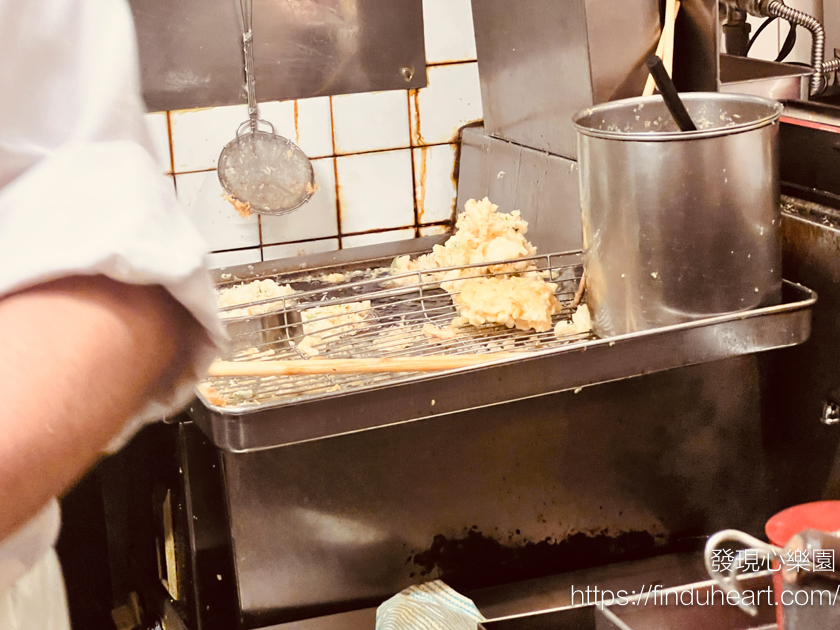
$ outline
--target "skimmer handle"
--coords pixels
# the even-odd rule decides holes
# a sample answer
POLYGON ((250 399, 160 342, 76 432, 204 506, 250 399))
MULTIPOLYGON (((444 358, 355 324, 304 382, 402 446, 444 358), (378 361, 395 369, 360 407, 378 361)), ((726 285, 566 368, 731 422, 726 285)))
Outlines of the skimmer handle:
POLYGON ((240 7, 243 21, 243 49, 245 66, 246 91, 248 102, 248 110, 251 132, 257 131, 258 115, 258 111, 255 88, 255 75, 253 45, 252 20, 252 0, 239 0, 240 7))

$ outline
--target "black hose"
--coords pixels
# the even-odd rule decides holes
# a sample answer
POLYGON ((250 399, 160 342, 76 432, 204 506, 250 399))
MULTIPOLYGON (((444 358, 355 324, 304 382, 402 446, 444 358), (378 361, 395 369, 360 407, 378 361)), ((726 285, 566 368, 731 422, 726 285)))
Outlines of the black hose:
POLYGON ((784 61, 792 51, 795 45, 797 37, 796 29, 797 25, 793 22, 789 22, 789 26, 790 26, 788 34, 775 61, 780 62, 784 61))
POLYGON ((774 16, 766 19, 758 28, 750 39, 748 43, 746 51, 745 56, 748 56, 750 50, 760 34, 773 22, 778 18, 774 16))

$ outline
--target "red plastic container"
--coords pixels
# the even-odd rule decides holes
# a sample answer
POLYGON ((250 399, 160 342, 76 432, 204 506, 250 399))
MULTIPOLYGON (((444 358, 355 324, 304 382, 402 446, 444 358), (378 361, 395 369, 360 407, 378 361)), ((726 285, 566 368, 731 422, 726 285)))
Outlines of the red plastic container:
MULTIPOLYGON (((793 536, 807 529, 814 529, 826 532, 835 532, 840 530, 840 501, 822 501, 793 506, 778 513, 768 520, 765 526, 765 533, 772 544, 783 548, 793 536)), ((783 608, 780 599, 783 586, 783 579, 780 571, 776 570, 773 577, 777 623, 780 630, 784 630, 784 621, 783 608)), ((774 569, 778 569, 778 563, 774 562, 774 569)))

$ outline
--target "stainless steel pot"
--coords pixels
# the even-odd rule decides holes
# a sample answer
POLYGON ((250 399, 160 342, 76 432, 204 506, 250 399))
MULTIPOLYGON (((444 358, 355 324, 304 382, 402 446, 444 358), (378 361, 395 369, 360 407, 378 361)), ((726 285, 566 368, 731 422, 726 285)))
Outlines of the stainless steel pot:
POLYGON ((595 332, 601 336, 613 336, 776 303, 781 299, 780 195, 778 175, 778 121, 783 106, 766 98, 735 94, 693 93, 682 97, 699 131, 680 133, 659 96, 616 101, 584 110, 572 119, 578 132, 584 253, 587 281, 587 301, 593 313, 595 332))

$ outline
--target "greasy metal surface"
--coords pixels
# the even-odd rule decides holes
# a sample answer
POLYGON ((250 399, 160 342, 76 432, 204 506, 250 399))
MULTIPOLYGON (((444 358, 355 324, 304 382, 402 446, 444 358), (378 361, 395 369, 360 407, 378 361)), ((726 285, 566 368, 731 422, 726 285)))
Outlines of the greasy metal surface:
POLYGON ((785 195, 781 195, 783 213, 784 212, 792 216, 797 216, 818 224, 836 229, 840 229, 840 210, 819 204, 814 202, 806 201, 785 195))
POLYGON ((579 135, 582 220, 588 301, 596 334, 606 337, 701 319, 714 314, 741 311, 779 302, 782 278, 778 167, 778 120, 782 107, 777 102, 753 96, 712 93, 692 93, 682 97, 699 130, 680 133, 660 96, 629 99, 588 108, 574 118, 579 135))
POLYGON ((457 207, 463 208, 466 201, 472 198, 479 199, 487 196, 505 212, 518 210, 529 225, 528 239, 542 252, 578 250, 582 247, 579 187, 579 180, 576 162, 522 146, 487 135, 483 127, 471 127, 463 130, 462 135, 457 207))
POLYGON ((190 415, 218 447, 237 452, 254 451, 428 418, 605 382, 802 343, 809 335, 810 308, 817 296, 799 285, 786 284, 782 304, 746 312, 718 316, 683 324, 603 339, 578 341, 557 348, 537 351, 516 360, 502 359, 485 367, 451 370, 439 374, 408 378, 392 383, 368 385, 348 394, 338 391, 316 398, 273 403, 252 409, 227 408, 196 401, 190 407, 190 415), (354 413, 340 413, 344 405, 353 405, 354 413))
POLYGON ((823 425, 820 421, 823 403, 827 395, 840 384, 840 364, 837 360, 837 350, 840 346, 840 286, 837 281, 840 276, 840 229, 809 217, 785 214, 783 218, 784 268, 786 276, 808 283, 820 291, 820 298, 813 311, 811 339, 799 348, 787 349, 762 358, 762 368, 770 383, 765 395, 764 412, 768 435, 771 439, 767 445, 768 454, 777 462, 777 484, 787 505, 823 499, 840 499, 840 427, 823 425))
POLYGON ((809 83, 812 71, 808 68, 744 57, 720 55, 721 92, 731 93, 750 94, 779 100, 788 99, 794 100, 807 99, 809 94, 809 83))
POLYGON ((659 3, 655 0, 630 0, 620 3, 579 0, 560 3, 549 0, 529 0, 517 3, 515 9, 506 0, 473 0, 473 12, 485 124, 488 134, 507 139, 522 145, 570 158, 576 155, 575 137, 569 121, 573 113, 591 104, 641 94, 646 76, 642 68, 647 54, 655 48, 659 33, 659 3))
MULTIPOLYGON (((445 421, 408 423, 373 431, 253 453, 223 453, 240 598, 245 613, 267 612, 264 623, 320 615, 328 606, 365 607, 365 600, 385 598, 408 585, 440 576, 463 591, 585 567, 587 543, 593 538, 614 539, 613 559, 654 554, 678 540, 732 526, 757 533, 778 506, 770 481, 770 462, 762 451, 757 363, 754 357, 742 357, 490 408, 451 415, 445 421), (582 543, 577 551, 563 556, 552 552, 571 539, 582 543), (548 560, 540 563, 527 549, 541 544, 548 560), (451 553, 428 563, 434 549, 451 553), (647 542, 621 545, 629 537, 647 542)), ((333 415, 365 416, 364 404, 335 410, 333 415)), ((393 413, 411 400, 404 397, 393 400, 393 413)), ((604 564, 603 553, 588 561, 604 564)))
MULTIPOLYGON (((572 587, 588 586, 592 588, 630 591, 642 587, 654 587, 658 585, 665 588, 702 581, 706 576, 701 553, 675 553, 642 560, 624 562, 552 576, 466 592, 485 617, 495 624, 501 618, 573 606, 571 591, 572 587)), ((375 620, 375 608, 368 608, 355 611, 272 626, 263 630, 368 630, 373 627, 375 620)), ((577 620, 588 619, 585 609, 577 608, 581 613, 577 620)), ((581 603, 578 595, 577 606, 581 603)))
POLYGON ((644 61, 655 48, 660 36, 660 3, 655 0, 628 0, 618 4, 601 0, 585 0, 586 32, 590 65, 593 103, 601 103, 641 94, 649 73, 644 61))
MULTIPOLYGON (((813 101, 784 101, 785 109, 783 115, 783 120, 795 119, 791 123, 799 121, 803 124, 812 123, 816 123, 836 128, 834 131, 840 132, 840 106, 813 101)), ((823 128, 823 130, 828 131, 828 129, 823 128)))
POLYGON ((614 591, 604 597, 607 603, 620 601, 599 611, 592 605, 489 621, 478 625, 481 630, 601 630, 612 628, 623 630, 667 630, 689 628, 712 628, 719 630, 775 629, 775 612, 772 596, 772 582, 769 572, 742 579, 742 588, 756 597, 759 592, 761 605, 757 617, 749 617, 733 605, 726 603, 726 593, 709 581, 687 584, 640 593, 636 589, 624 590, 624 595, 616 596, 614 591))
POLYGON ((780 173, 783 189, 791 189, 788 194, 840 208, 840 179, 837 175, 840 164, 840 108, 823 105, 787 104, 786 106, 792 112, 783 115, 780 133, 780 148, 781 154, 780 173))
POLYGON ((182 516, 189 539, 189 549, 182 552, 189 553, 192 575, 185 576, 185 581, 190 583, 193 590, 189 599, 200 630, 227 630, 237 617, 238 603, 236 598, 235 569, 230 544, 226 506, 219 496, 223 482, 223 473, 220 454, 192 423, 182 422, 176 426, 179 455, 179 481, 184 485, 174 488, 176 493, 183 493, 186 510, 182 516))
POLYGON ((813 575, 804 583, 792 585, 784 583, 784 602, 790 602, 790 605, 784 605, 785 630, 810 630, 814 628, 835 628, 840 627, 840 608, 837 604, 836 594, 840 592, 840 587, 837 581, 822 575, 813 575), (795 605, 795 602, 809 602, 805 605, 795 605), (827 592, 832 597, 827 597, 827 592))
MULTIPOLYGON (((710 581, 681 586, 651 595, 639 595, 635 603, 626 605, 615 605, 607 607, 606 612, 632 630, 668 630, 678 628, 713 628, 717 630, 776 630, 772 580, 770 571, 758 575, 744 577, 739 583, 746 597, 751 593, 757 606, 757 614, 753 618, 726 601, 726 592, 710 581)), ((616 628, 622 627, 616 622, 616 628)))
POLYGON ((701 552, 682 552, 658 556, 642 560, 616 563, 577 571, 472 591, 468 593, 488 620, 523 616, 538 611, 547 611, 578 606, 585 604, 585 587, 598 588, 600 592, 605 589, 615 592, 623 589, 629 593, 645 588, 669 588, 707 580, 701 552), (584 594, 579 592, 583 585, 584 594))
MULTIPOLYGON (((274 2, 270 0, 254 0, 254 47, 259 98, 262 102, 325 95, 423 87, 426 83, 424 38, 421 0, 354 0, 347 2, 328 0, 304 0, 296 2, 274 2)), ((161 2, 157 0, 130 0, 138 35, 143 91, 147 106, 153 111, 226 105, 245 102, 240 19, 235 0, 189 0, 177 2, 161 2)))

